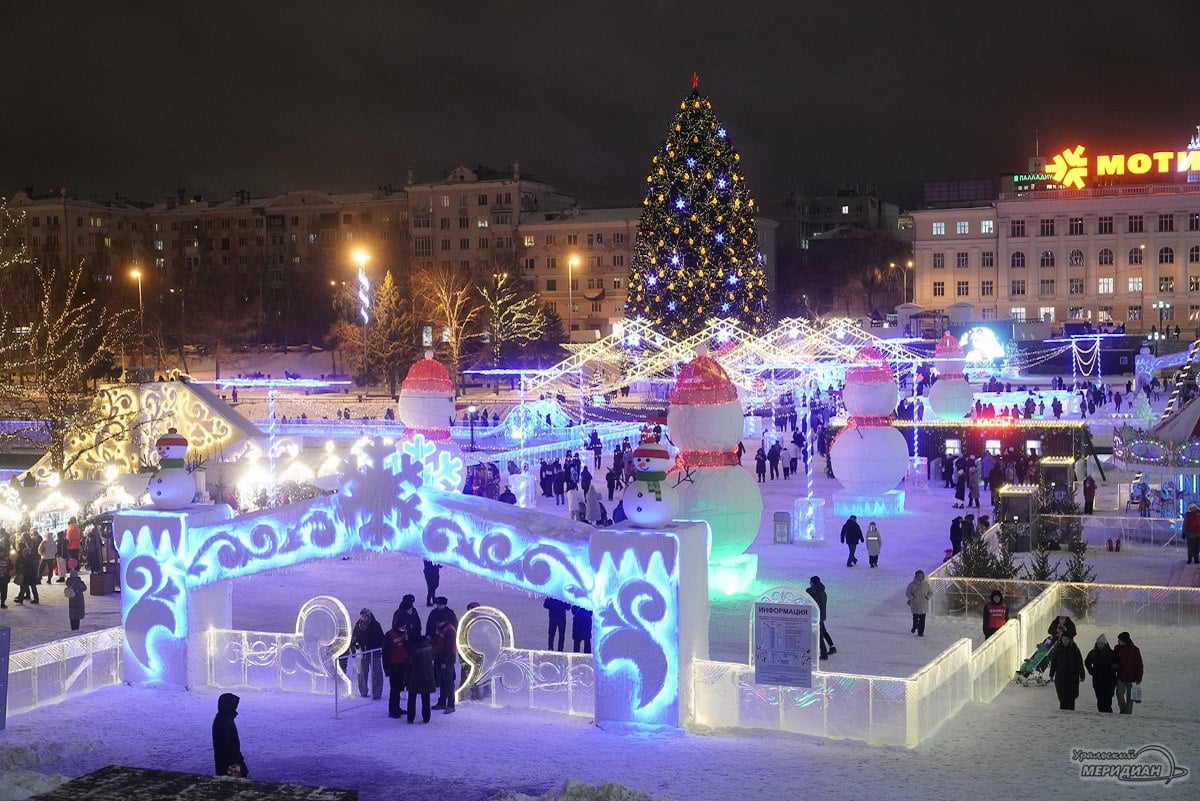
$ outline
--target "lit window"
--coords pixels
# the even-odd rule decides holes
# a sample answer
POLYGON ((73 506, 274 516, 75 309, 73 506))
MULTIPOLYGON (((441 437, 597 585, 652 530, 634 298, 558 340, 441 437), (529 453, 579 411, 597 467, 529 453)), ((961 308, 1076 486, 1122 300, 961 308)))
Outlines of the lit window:
POLYGON ((956 235, 968 235, 970 231, 969 221, 956 221, 956 235))
POLYGON ((1127 288, 1129 293, 1141 293, 1143 290, 1143 280, 1142 276, 1130 276, 1128 279, 1128 283, 1127 288))
POLYGON ((1115 279, 1112 277, 1102 277, 1098 279, 1098 294, 1114 294, 1114 285, 1115 279))
POLYGON ((994 233, 994 220, 983 220, 980 224, 980 233, 982 234, 989 235, 994 233))
POLYGON ((932 225, 932 236, 941 236, 945 235, 945 222, 934 222, 932 225))

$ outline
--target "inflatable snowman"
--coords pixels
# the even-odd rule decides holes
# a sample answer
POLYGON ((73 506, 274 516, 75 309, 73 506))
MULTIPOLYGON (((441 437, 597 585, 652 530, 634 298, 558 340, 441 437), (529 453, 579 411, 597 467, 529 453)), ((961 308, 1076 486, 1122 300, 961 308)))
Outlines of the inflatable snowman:
POLYGON ((684 518, 706 520, 711 531, 710 562, 721 562, 742 555, 753 542, 759 529, 763 506, 761 493, 750 474, 740 466, 736 449, 743 432, 743 412, 736 388, 721 365, 701 347, 692 361, 683 366, 669 394, 668 427, 674 444, 680 448, 679 463, 689 480, 679 484, 681 511, 684 518))
POLYGON ((167 510, 179 509, 191 503, 196 493, 195 481, 185 467, 185 457, 188 446, 188 440, 171 427, 168 432, 156 440, 155 449, 159 457, 159 469, 151 476, 147 490, 152 504, 157 508, 167 510))
POLYGON ((436 489, 455 492, 461 490, 463 479, 463 463, 461 450, 451 439, 450 425, 455 416, 454 387, 448 372, 442 364, 434 359, 432 351, 426 351, 423 359, 413 364, 401 385, 398 406, 399 418, 406 428, 396 446, 398 452, 407 454, 423 463, 422 478, 436 489))
POLYGON ((679 506, 678 496, 673 488, 666 483, 666 475, 671 463, 669 450, 665 444, 657 442, 644 442, 633 451, 634 479, 623 492, 622 505, 627 519, 635 526, 641 528, 660 528, 669 524, 676 516, 679 506))

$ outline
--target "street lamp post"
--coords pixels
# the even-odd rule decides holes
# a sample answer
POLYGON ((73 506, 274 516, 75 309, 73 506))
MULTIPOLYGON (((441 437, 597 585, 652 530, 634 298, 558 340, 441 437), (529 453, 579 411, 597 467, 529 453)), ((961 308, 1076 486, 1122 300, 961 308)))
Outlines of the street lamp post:
POLYGON ((138 366, 139 374, 144 364, 144 312, 142 282, 142 273, 140 269, 134 268, 130 274, 137 281, 138 291, 139 325, 139 362, 138 366))
POLYGON ((568 318, 567 331, 568 343, 573 342, 573 336, 572 332, 573 324, 573 271, 579 260, 578 256, 572 255, 568 260, 568 318))
POLYGON ((370 260, 370 254, 361 248, 354 251, 353 258, 358 267, 358 298, 360 305, 360 314, 362 321, 363 358, 362 365, 364 391, 368 383, 368 350, 367 327, 369 322, 370 296, 370 287, 369 280, 366 274, 366 265, 370 260))
POLYGON ((474 452, 476 450, 475 439, 474 425, 477 408, 473 405, 468 406, 468 415, 470 431, 470 451, 474 452))
POLYGON ((1149 338, 1154 342, 1153 349, 1156 356, 1158 355, 1158 342, 1166 338, 1164 331, 1164 320, 1166 311, 1171 308, 1171 304, 1162 300, 1158 300, 1150 306, 1158 312, 1158 324, 1156 329, 1153 325, 1149 338))

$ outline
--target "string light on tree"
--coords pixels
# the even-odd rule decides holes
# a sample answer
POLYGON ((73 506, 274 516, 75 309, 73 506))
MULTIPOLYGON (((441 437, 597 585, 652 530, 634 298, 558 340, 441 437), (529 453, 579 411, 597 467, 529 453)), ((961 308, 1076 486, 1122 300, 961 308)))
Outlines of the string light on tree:
POLYGON ((672 338, 686 337, 703 329, 710 317, 735 319, 743 330, 758 334, 764 331, 768 320, 764 259, 758 248, 755 216, 757 208, 741 171, 740 154, 730 145, 725 128, 716 119, 711 102, 698 91, 698 76, 693 74, 692 92, 684 99, 661 147, 652 158, 630 275, 626 315, 632 320, 644 320, 672 338))

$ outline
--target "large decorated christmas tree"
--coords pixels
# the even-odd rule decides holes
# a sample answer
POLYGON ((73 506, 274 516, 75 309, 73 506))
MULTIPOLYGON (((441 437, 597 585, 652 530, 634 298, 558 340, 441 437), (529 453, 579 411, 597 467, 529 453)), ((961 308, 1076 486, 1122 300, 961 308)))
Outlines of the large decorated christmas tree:
POLYGON ((653 156, 628 285, 627 318, 648 321, 663 334, 679 339, 701 330, 710 318, 733 319, 745 330, 761 334, 769 321, 763 258, 759 251, 755 218, 756 208, 741 170, 740 156, 714 112, 710 101, 699 92, 693 75, 693 90, 682 102, 663 143, 653 156))

